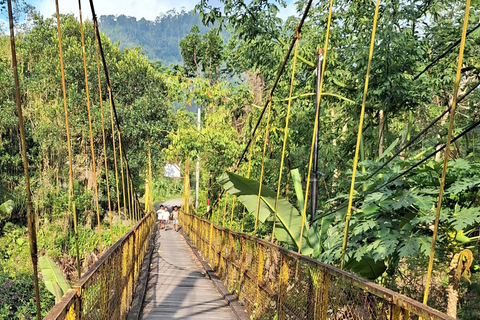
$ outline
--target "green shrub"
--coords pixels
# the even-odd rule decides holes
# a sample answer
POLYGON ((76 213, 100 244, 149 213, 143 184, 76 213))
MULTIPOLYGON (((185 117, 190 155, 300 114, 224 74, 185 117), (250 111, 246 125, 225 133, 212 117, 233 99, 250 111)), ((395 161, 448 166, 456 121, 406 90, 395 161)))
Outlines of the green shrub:
MULTIPOLYGON (((35 289, 34 291, 33 275, 22 273, 16 274, 14 277, 2 272, 0 275, 0 319, 10 320, 19 319, 36 319, 35 289)), ((46 290, 44 284, 40 282, 40 301, 42 312, 42 316, 43 318, 54 305, 54 296, 46 290)))

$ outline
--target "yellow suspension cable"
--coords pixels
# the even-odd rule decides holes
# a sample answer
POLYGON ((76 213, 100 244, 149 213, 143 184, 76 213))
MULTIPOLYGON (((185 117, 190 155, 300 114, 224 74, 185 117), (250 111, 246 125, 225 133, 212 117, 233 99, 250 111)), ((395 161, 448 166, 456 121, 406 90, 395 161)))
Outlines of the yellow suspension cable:
POLYGON ((78 233, 77 220, 74 190, 73 162, 72 157, 71 138, 70 136, 69 123, 66 90, 64 69, 63 54, 60 23, 58 4, 58 0, 55 1, 56 6, 56 10, 57 26, 59 49, 60 65, 62 85, 62 90, 64 105, 65 122, 66 126, 67 146, 68 152, 69 174, 69 194, 70 208, 74 223, 74 233, 76 252, 77 274, 79 279, 81 276, 80 251, 79 252, 78 233))
POLYGON ((11 0, 7 0, 10 35, 10 40, 12 63, 12 67, 14 76, 15 102, 17 109, 17 113, 19 124, 21 147, 21 151, 23 162, 27 208, 27 223, 30 246, 30 252, 32 263, 34 281, 34 285, 36 305, 36 315, 38 320, 41 320, 41 311, 39 287, 38 272, 38 255, 36 229, 35 216, 32 202, 30 185, 29 166, 26 147, 26 143, 22 105, 21 104, 20 90, 15 43, 12 6, 11 0))
POLYGON ((96 52, 96 62, 97 66, 98 82, 99 98, 101 114, 102 134, 103 149, 104 157, 105 174, 106 178, 106 184, 108 203, 109 212, 110 228, 111 243, 113 244, 113 222, 112 211, 109 182, 108 165, 106 143, 105 125, 104 114, 102 94, 101 76, 99 59, 98 46, 95 46, 96 52))
POLYGON ((449 126, 446 145, 444 153, 444 159, 441 179, 440 182, 440 188, 436 211, 435 221, 428 266, 426 282, 423 300, 423 304, 427 304, 431 279, 435 249, 436 240, 438 232, 439 219, 441 208, 448 162, 455 115, 459 87, 461 78, 461 74, 467 29, 468 25, 470 5, 471 1, 467 0, 466 5, 460 48, 457 66, 456 76, 454 88, 452 106, 450 112, 449 126))
POLYGON ((272 244, 274 242, 276 221, 277 215, 279 197, 281 186, 282 175, 286 148, 288 134, 289 120, 292 99, 291 98, 292 96, 294 80, 298 48, 298 43, 300 35, 297 32, 296 37, 292 67, 291 80, 290 84, 289 97, 287 107, 287 111, 285 120, 284 137, 282 150, 281 161, 279 171, 279 175, 277 187, 277 191, 275 205, 272 231, 271 240, 272 244))
MULTIPOLYGON (((94 28, 99 47, 102 58, 102 63, 103 61, 107 85, 109 91, 110 103, 113 110, 112 112, 115 116, 115 120, 117 125, 117 127, 119 142, 120 155, 122 159, 122 143, 121 138, 120 125, 118 122, 111 90, 111 85, 109 77, 107 68, 105 63, 105 59, 102 48, 100 35, 98 29, 98 25, 95 14, 94 14, 93 18, 94 28)), ((127 168, 128 166, 127 155, 125 153, 125 164, 127 168)), ((122 186, 124 191, 125 186, 125 182, 122 178, 122 186)), ((122 172, 123 177, 123 165, 121 166, 122 172)), ((138 197, 136 197, 137 201, 138 203, 138 197)), ((125 201, 125 193, 124 195, 124 200, 125 201)), ((124 205, 125 207, 126 203, 124 202, 124 205)), ((92 11, 93 13, 93 6, 92 11)))
MULTIPOLYGON (((216 224, 217 226, 219 222, 220 210, 216 210, 217 215, 216 213, 215 225, 216 224)), ((220 203, 221 199, 219 196, 217 204, 218 203, 219 205, 220 207, 220 203)))
POLYGON ((134 199, 133 196, 134 189, 133 186, 133 181, 134 180, 130 179, 130 187, 131 205, 135 219, 136 221, 140 220, 138 218, 138 214, 137 210, 136 203, 133 199, 134 199))
POLYGON ((147 174, 146 172, 147 180, 146 184, 145 201, 145 211, 149 213, 152 209, 151 204, 153 202, 152 189, 152 183, 151 162, 151 155, 150 140, 147 140, 148 150, 148 157, 147 174))
POLYGON ((377 0, 373 22, 371 41, 370 45, 366 76, 363 95, 361 112, 360 116, 354 160, 352 173, 352 177, 349 197, 347 209, 345 226, 344 231, 344 235, 342 247, 341 262, 341 269, 343 269, 346 250, 347 244, 349 224, 351 216, 351 212, 353 200, 354 187, 358 160, 359 154, 359 149, 361 141, 362 135, 364 116, 366 103, 366 99, 368 90, 369 78, 371 63, 373 55, 374 43, 377 25, 379 8, 379 4, 380 0, 377 0))
POLYGON ((137 205, 135 201, 134 200, 134 190, 133 181, 131 178, 130 181, 131 197, 133 212, 134 212, 136 221, 140 220, 139 219, 139 217, 137 209, 137 205))
POLYGON ((270 120, 272 101, 272 96, 270 95, 268 99, 269 99, 267 115, 267 120, 265 132, 264 145, 261 163, 261 169, 259 183, 259 189, 257 202, 257 206, 255 220, 254 232, 254 236, 256 236, 256 232, 257 230, 259 213, 261 196, 262 187, 262 183, 264 171, 264 161, 266 152, 267 144, 269 137, 270 124, 270 120))
POLYGON ((223 213, 222 218, 222 227, 224 227, 225 223, 225 218, 227 210, 227 203, 228 197, 228 193, 226 193, 225 196, 225 201, 223 213))
POLYGON ((134 220, 133 211, 131 200, 130 187, 130 180, 129 169, 125 159, 125 165, 126 183, 126 189, 127 191, 126 196, 128 209, 130 220, 132 221, 133 225, 136 223, 133 223, 134 220))
MULTIPOLYGON (((120 133, 117 129, 118 140, 119 144, 120 164, 120 169, 122 181, 122 192, 123 196, 124 214, 124 218, 127 219, 127 215, 129 215, 129 212, 127 212, 128 208, 126 207, 128 206, 126 202, 125 180, 123 166, 123 160, 122 147, 120 133)), ((132 223, 131 219, 129 219, 129 225, 131 228, 132 223)))
POLYGON ((237 196, 233 196, 232 205, 230 220, 229 228, 231 231, 232 227, 233 217, 235 207, 236 197, 237 196))
POLYGON ((185 166, 184 189, 184 195, 183 200, 184 212, 188 214, 189 212, 189 198, 190 192, 189 183, 190 185, 189 178, 189 163, 187 159, 185 162, 185 166))
POLYGON ((327 58, 329 38, 333 4, 333 0, 330 0, 329 13, 327 24, 324 47, 323 50, 324 58, 322 64, 322 70, 319 87, 319 98, 316 107, 316 113, 312 138, 309 164, 308 171, 305 198, 304 206, 302 214, 302 223, 300 233, 298 252, 300 253, 301 249, 302 242, 303 236, 303 231, 305 224, 307 207, 309 191, 311 180, 310 182, 313 160, 313 155, 315 140, 317 133, 318 124, 319 120, 319 113, 322 95, 325 71, 327 58))
POLYGON ((89 95, 88 76, 87 72, 86 59, 84 39, 84 34, 82 18, 81 9, 81 0, 78 1, 79 7, 79 17, 81 38, 82 50, 82 56, 83 62, 86 94, 87 114, 88 114, 89 130, 91 149, 92 163, 92 167, 94 179, 95 201, 98 226, 100 252, 104 251, 103 250, 102 246, 101 231, 101 224, 99 203, 100 201, 99 197, 97 180, 96 171, 96 163, 94 145, 93 133, 91 117, 90 99, 89 95))
MULTIPOLYGON (((253 150, 254 139, 252 137, 251 141, 249 153, 248 165, 247 170, 247 179, 250 178, 251 167, 251 163, 253 150)), ((242 219, 241 230, 242 234, 244 230, 244 224, 246 212, 245 213, 246 209, 244 205, 243 210, 242 219)))
POLYGON ((112 133, 113 150, 114 158, 115 179, 116 185, 117 208, 120 227, 124 226, 123 225, 121 217, 120 191, 119 190, 119 178, 118 173, 117 156, 115 137, 115 133, 114 122, 113 118, 114 118, 112 101, 113 99, 112 93, 109 85, 107 88, 109 95, 110 114, 112 133))

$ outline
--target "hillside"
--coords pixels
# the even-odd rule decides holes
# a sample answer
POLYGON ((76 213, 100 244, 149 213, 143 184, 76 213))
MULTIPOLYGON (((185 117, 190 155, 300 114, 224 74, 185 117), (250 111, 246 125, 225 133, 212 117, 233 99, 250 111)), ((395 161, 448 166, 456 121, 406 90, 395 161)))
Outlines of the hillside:
POLYGON ((112 42, 119 42, 121 48, 140 46, 151 61, 161 60, 165 66, 171 63, 181 63, 182 59, 180 53, 179 42, 190 30, 193 25, 199 25, 202 33, 209 29, 202 25, 198 15, 194 15, 192 11, 188 12, 184 11, 178 12, 174 9, 165 13, 161 13, 154 21, 150 21, 143 18, 138 21, 136 18, 123 15, 116 16, 112 15, 100 16, 99 21, 100 30, 110 37, 112 42))

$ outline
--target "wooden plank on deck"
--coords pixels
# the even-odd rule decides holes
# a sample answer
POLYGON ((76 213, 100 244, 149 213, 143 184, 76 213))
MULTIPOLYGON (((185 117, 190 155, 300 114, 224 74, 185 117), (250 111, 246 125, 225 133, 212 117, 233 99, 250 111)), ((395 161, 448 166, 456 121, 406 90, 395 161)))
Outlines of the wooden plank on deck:
POLYGON ((141 319, 237 319, 234 313, 207 275, 204 269, 181 234, 174 231, 171 223, 166 231, 162 230, 158 231, 152 256, 147 289, 142 308, 141 319))

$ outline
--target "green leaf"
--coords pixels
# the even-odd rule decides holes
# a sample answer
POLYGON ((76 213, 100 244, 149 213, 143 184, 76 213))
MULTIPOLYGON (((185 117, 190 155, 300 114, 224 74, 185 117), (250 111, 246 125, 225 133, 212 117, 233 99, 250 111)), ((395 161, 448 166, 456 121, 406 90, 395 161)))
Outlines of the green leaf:
POLYGON ((466 171, 470 169, 471 167, 471 166, 467 160, 460 158, 458 159, 449 161, 449 165, 450 169, 456 169, 460 171, 466 171))
POLYGON ((434 197, 426 195, 419 194, 419 193, 415 191, 411 193, 411 197, 412 197, 414 201, 414 205, 424 212, 426 212, 430 211, 433 207, 436 201, 434 197))
POLYGON ((2 218, 6 218, 10 215, 14 208, 14 204, 13 200, 9 200, 0 205, 0 220, 4 219, 2 218))
POLYGON ((46 287, 51 293, 55 295, 56 303, 60 300, 62 296, 70 287, 70 286, 65 279, 62 274, 60 270, 51 259, 45 256, 39 258, 39 264, 42 274, 44 283, 46 287))
POLYGON ((468 190, 479 185, 480 183, 480 179, 468 178, 463 178, 465 179, 457 180, 451 184, 449 188, 444 192, 448 193, 451 193, 455 195, 468 190))
POLYGON ((300 212, 304 213, 303 212, 304 204, 304 198, 302 186, 300 173, 298 168, 291 170, 291 174, 292 180, 294 187, 298 203, 300 212))
POLYGON ((319 224, 320 224, 320 228, 319 237, 320 243, 323 243, 327 236, 327 232, 335 217, 335 215, 333 214, 328 214, 322 218, 319 224))
POLYGON ((374 259, 369 257, 364 257, 359 261, 354 259, 350 259, 345 266, 345 269, 352 271, 362 277, 370 280, 374 280, 382 275, 386 268, 386 264, 382 261, 374 261, 374 259))
POLYGON ((396 140, 392 142, 390 146, 383 152, 381 157, 379 157, 378 161, 379 161, 384 157, 390 153, 396 146, 399 140, 399 138, 396 139, 396 140))
POLYGON ((475 224, 480 223, 480 207, 473 207, 471 208, 467 208, 461 209, 454 213, 453 217, 449 218, 449 222, 451 222, 453 227, 458 231, 463 230, 468 227, 475 224))
POLYGON ((367 215, 367 216, 376 212, 379 210, 379 206, 378 206, 375 204, 370 204, 366 206, 364 204, 361 209, 364 214, 367 215))
POLYGON ((296 247, 296 245, 292 238, 290 236, 285 228, 281 224, 277 224, 275 230, 275 238, 285 244, 292 247, 296 247))
MULTIPOLYGON (((259 189, 260 185, 258 181, 252 180, 230 172, 226 172, 217 180, 230 195, 235 195, 240 202, 246 207, 249 213, 256 215, 259 189)), ((300 242, 300 232, 302 224, 302 218, 298 210, 290 203, 282 197, 280 197, 278 203, 277 219, 281 222, 287 233, 293 242, 298 249, 300 242)), ((271 215, 273 215, 275 206, 276 197, 276 193, 267 186, 262 185, 259 210, 259 221, 264 222, 271 215)), ((307 237, 309 231, 304 223, 304 228, 301 253, 307 255, 313 251, 309 244, 307 237)), ((281 238, 283 234, 276 234, 276 238, 280 241, 288 243, 289 239, 281 238)))
POLYGON ((366 196, 364 202, 366 205, 367 203, 369 204, 373 202, 374 203, 376 203, 383 199, 385 199, 385 195, 383 193, 379 192, 375 192, 366 196))
POLYGON ((430 249, 431 243, 431 237, 427 236, 422 236, 414 235, 403 241, 398 251, 399 253, 399 258, 403 258, 407 256, 419 256, 423 254, 426 258, 430 249))
POLYGON ((414 204, 414 200, 411 194, 410 190, 402 190, 401 196, 398 199, 392 206, 392 207, 394 210, 398 210, 403 208, 407 208, 414 204))
POLYGON ((369 220, 362 221, 357 223, 354 227, 351 232, 352 236, 358 235, 365 234, 369 231, 378 227, 378 223, 376 220, 372 219, 367 219, 369 220))

